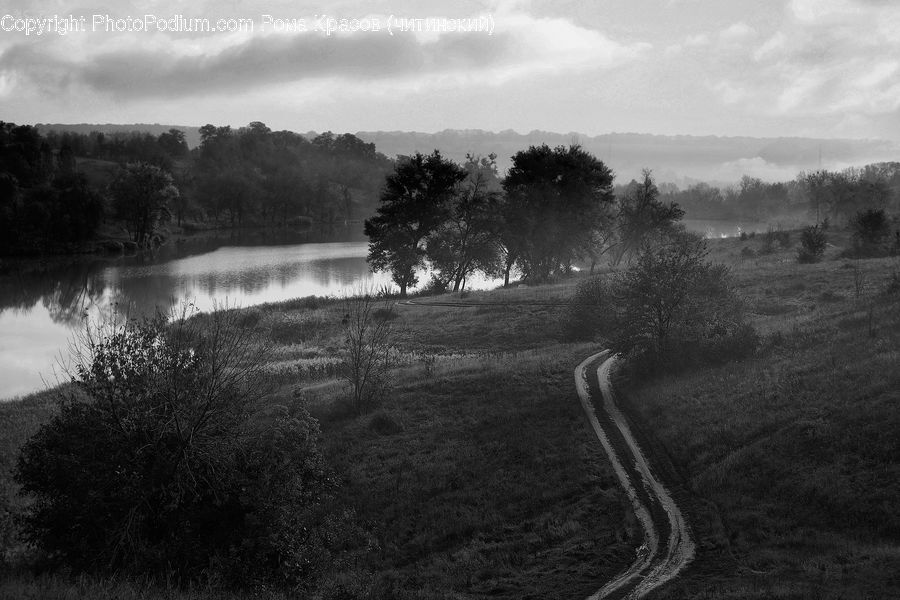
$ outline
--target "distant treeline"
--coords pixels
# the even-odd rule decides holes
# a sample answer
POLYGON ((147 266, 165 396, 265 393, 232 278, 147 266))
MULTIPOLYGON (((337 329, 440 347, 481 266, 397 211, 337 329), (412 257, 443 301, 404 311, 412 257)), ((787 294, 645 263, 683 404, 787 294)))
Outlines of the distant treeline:
MULTIPOLYGON (((33 126, 0 122, 0 255, 81 251, 92 239, 130 236, 130 244, 147 245, 160 240, 160 225, 169 222, 188 228, 263 226, 289 227, 301 224, 360 221, 375 214, 387 177, 397 164, 354 135, 327 132, 310 137, 287 131, 273 131, 260 121, 237 129, 206 124, 198 129, 200 145, 190 150, 184 131, 174 128, 157 134, 138 131, 109 133, 41 130, 33 126)), ((889 162, 835 172, 824 171, 802 172, 793 181, 770 183, 746 176, 736 185, 720 189, 701 182, 684 190, 665 183, 659 186, 657 199, 663 206, 677 206, 689 218, 733 219, 758 221, 824 219, 847 222, 863 208, 896 209, 900 203, 900 162, 889 162)), ((621 201, 639 182, 614 187, 614 196, 621 201)), ((491 155, 492 186, 500 187, 495 155, 491 155)), ((114 249, 118 241, 105 242, 114 249)))
POLYGON ((769 221, 781 218, 813 218, 817 220, 829 219, 836 222, 846 222, 861 210, 874 207, 891 211, 900 207, 900 162, 886 162, 838 171, 820 170, 800 173, 793 181, 770 183, 745 175, 737 185, 721 188, 699 183, 682 190, 673 184, 667 183, 659 185, 663 200, 676 203, 683 208, 688 218, 697 218, 769 221))
MULTIPOLYGON (((34 126, 0 122, 0 255, 11 255, 76 251, 95 238, 102 223, 125 226, 133 242, 140 245, 154 241, 159 225, 167 221, 198 227, 268 225, 360 220, 373 212, 381 186, 393 162, 353 135, 327 132, 310 139, 290 131, 274 132, 258 121, 238 129, 206 125, 200 128, 201 145, 190 151, 183 131, 174 129, 155 135, 145 132, 113 133, 41 132, 34 126)), ((121 228, 112 227, 107 234, 114 237, 121 228)))

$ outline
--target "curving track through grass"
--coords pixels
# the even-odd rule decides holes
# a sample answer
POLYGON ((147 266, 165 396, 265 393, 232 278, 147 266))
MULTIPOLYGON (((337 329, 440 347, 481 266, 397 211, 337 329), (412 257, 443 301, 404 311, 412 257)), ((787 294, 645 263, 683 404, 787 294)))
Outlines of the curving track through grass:
POLYGON ((641 598, 677 575, 693 557, 695 548, 686 521, 670 493, 654 474, 646 458, 636 442, 624 417, 616 404, 609 380, 609 374, 617 358, 606 350, 586 358, 575 370, 576 385, 583 408, 594 431, 604 448, 644 530, 644 542, 638 551, 636 559, 628 569, 607 583, 587 600, 641 598))
MULTIPOLYGON (((617 357, 607 349, 585 358, 575 369, 575 383, 582 406, 595 433, 606 453, 644 531, 643 545, 638 549, 636 560, 627 569, 605 584, 587 600, 616 599, 638 599, 675 577, 693 558, 695 549, 687 523, 670 493, 653 472, 650 464, 638 445, 624 416, 617 406, 608 377, 617 357)), ((458 302, 448 301, 426 302, 407 300, 397 303, 404 306, 462 307, 531 305, 550 306, 569 305, 565 303, 513 302, 458 302)))

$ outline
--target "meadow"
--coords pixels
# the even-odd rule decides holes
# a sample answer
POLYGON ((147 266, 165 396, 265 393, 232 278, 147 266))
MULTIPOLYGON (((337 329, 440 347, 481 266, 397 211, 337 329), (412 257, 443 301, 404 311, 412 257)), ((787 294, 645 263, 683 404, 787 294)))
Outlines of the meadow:
MULTIPOLYGON (((579 406, 572 371, 599 343, 571 343, 563 335, 564 306, 536 306, 527 302, 565 303, 583 276, 575 276, 553 284, 457 295, 453 301, 509 303, 505 306, 433 307, 384 304, 396 337, 392 391, 376 410, 359 416, 350 405, 334 359, 343 342, 342 300, 311 298, 243 310, 244 324, 271 342, 272 404, 301 405, 320 421, 324 452, 341 485, 338 500, 361 526, 358 541, 309 598, 585 598, 633 560, 641 531, 579 406)), ((620 398, 641 440, 686 502, 684 511, 698 541, 697 558, 680 577, 654 594, 654 598, 872 598, 900 596, 900 465, 900 410, 900 263, 897 258, 850 260, 839 257, 850 236, 837 231, 822 263, 800 266, 791 240, 773 247, 762 238, 713 240, 710 258, 729 265, 763 343, 756 356, 713 368, 696 368, 650 380, 619 381, 620 398)), ((169 598, 183 600, 223 596, 208 590, 176 590, 161 583, 31 575, 19 565, 29 554, 15 539, 11 516, 22 504, 8 475, 19 446, 54 411, 50 393, 44 393, 1 406, 0 467, 6 508, 3 525, 7 570, 0 588, 0 598, 169 598)), ((283 598, 283 593, 258 589, 251 597, 283 598)))
POLYGON ((747 259, 743 247, 760 248, 760 240, 722 240, 713 249, 718 260, 730 263, 763 343, 756 357, 718 367, 673 375, 649 382, 624 382, 628 407, 636 422, 674 467, 689 494, 692 519, 700 548, 697 559, 683 576, 653 596, 657 598, 882 598, 900 597, 900 512, 900 462, 900 261, 896 258, 849 260, 840 256, 850 237, 836 233, 822 263, 797 265, 794 248, 782 248, 747 259))

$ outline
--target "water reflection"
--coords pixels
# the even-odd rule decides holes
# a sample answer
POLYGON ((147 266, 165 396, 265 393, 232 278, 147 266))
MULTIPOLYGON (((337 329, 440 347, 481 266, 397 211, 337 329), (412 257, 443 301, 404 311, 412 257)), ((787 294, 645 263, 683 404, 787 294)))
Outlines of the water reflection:
POLYGON ((151 256, 110 259, 91 258, 67 262, 34 263, 7 268, 0 276, 0 399, 42 388, 42 377, 54 384, 53 368, 70 341, 75 329, 83 327, 85 318, 93 320, 110 316, 113 311, 131 316, 148 315, 158 310, 165 311, 190 299, 200 310, 209 310, 217 303, 245 306, 312 295, 333 295, 364 286, 379 286, 389 283, 389 276, 371 274, 365 260, 367 245, 365 241, 311 241, 309 236, 298 242, 296 235, 293 240, 249 238, 205 239, 190 243, 174 244, 151 256), (278 245, 257 245, 262 240, 278 245))

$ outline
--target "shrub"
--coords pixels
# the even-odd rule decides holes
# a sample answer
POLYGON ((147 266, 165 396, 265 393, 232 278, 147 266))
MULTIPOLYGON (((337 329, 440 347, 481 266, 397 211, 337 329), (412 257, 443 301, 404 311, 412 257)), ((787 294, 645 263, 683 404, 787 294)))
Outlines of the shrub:
POLYGON ((379 302, 369 293, 345 299, 345 314, 343 322, 346 329, 346 335, 342 356, 342 376, 350 384, 352 392, 352 402, 357 413, 367 412, 380 402, 390 389, 389 371, 391 367, 391 350, 393 343, 393 336, 391 322, 395 316, 391 304, 384 302, 379 302))
POLYGON ((895 268, 887 278, 884 289, 884 293, 887 295, 900 295, 900 272, 895 268))
POLYGON ((446 293, 448 290, 448 283, 439 277, 432 275, 430 279, 418 290, 418 295, 423 296, 438 295, 446 293))
POLYGON ((566 339, 575 340, 591 340, 605 333, 609 335, 614 324, 610 319, 611 311, 614 302, 613 291, 608 280, 600 275, 594 275, 579 283, 568 310, 563 317, 563 334, 566 339))
POLYGON ((818 225, 813 226, 807 226, 801 233, 801 245, 798 251, 798 261, 801 263, 812 263, 819 262, 824 254, 827 243, 827 239, 824 232, 818 225))
POLYGON ((701 362, 713 362, 741 357, 756 350, 758 342, 755 331, 744 322, 742 303, 736 294, 729 271, 725 267, 706 262, 707 249, 705 241, 694 235, 681 232, 671 235, 668 240, 656 246, 643 248, 636 260, 627 270, 608 281, 597 278, 586 280, 577 290, 565 325, 572 337, 592 337, 602 333, 610 337, 612 349, 627 355, 630 368, 638 372, 669 370, 701 362))
POLYGON ((853 244, 852 255, 858 257, 873 257, 886 255, 890 252, 889 243, 891 231, 889 219, 883 209, 867 209, 856 213, 851 222, 853 230, 853 244))
POLYGON ((369 428, 376 433, 383 436, 392 435, 403 432, 404 428, 403 425, 397 417, 389 412, 379 411, 372 415, 369 422, 369 428))
POLYGON ((262 405, 264 348, 257 345, 234 311, 218 311, 190 319, 183 314, 170 323, 163 317, 130 322, 90 333, 79 345, 72 376, 77 392, 60 397, 60 412, 24 445, 19 458, 15 477, 35 500, 25 520, 25 536, 53 561, 79 572, 112 572, 171 577, 183 583, 193 581, 234 586, 264 582, 294 584, 315 572, 326 554, 317 522, 325 522, 319 504, 331 486, 317 444, 318 424, 303 411, 262 405))
POLYGON ((791 245, 791 236, 790 231, 780 230, 781 229, 775 231, 775 238, 779 245, 783 248, 789 248, 791 245))
POLYGON ((759 252, 762 254, 770 254, 776 251, 776 245, 783 249, 790 247, 791 242, 790 237, 790 232, 779 229, 774 229, 770 228, 763 236, 763 242, 759 252))

